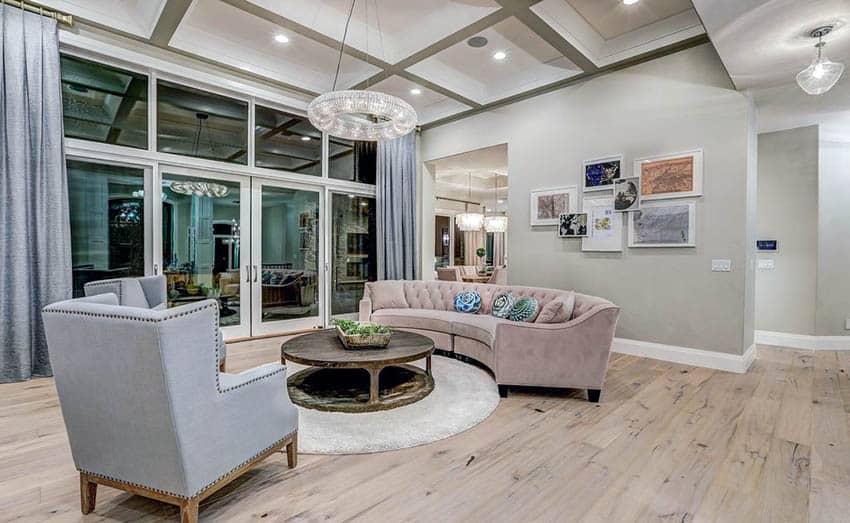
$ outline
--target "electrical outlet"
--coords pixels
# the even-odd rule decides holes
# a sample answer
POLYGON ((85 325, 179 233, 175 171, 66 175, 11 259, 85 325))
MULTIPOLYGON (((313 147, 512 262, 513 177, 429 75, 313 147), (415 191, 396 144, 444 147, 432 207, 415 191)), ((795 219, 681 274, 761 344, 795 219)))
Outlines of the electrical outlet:
POLYGON ((732 261, 729 259, 713 259, 712 261, 711 270, 714 272, 731 272, 731 267, 732 261))

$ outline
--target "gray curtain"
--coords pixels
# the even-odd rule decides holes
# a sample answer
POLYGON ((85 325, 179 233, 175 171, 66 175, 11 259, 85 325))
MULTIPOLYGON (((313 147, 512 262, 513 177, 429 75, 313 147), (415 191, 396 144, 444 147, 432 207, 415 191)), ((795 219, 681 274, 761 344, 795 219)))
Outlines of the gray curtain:
POLYGON ((72 297, 71 252, 68 199, 63 146, 63 126, 60 69, 56 21, 9 6, 0 6, 0 114, 0 252, 0 382, 18 381, 52 374, 40 312, 42 307, 52 302, 72 297))
POLYGON ((417 279, 418 247, 416 231, 416 154, 415 131, 393 140, 379 141, 377 152, 377 235, 380 240, 378 254, 379 279, 417 279))

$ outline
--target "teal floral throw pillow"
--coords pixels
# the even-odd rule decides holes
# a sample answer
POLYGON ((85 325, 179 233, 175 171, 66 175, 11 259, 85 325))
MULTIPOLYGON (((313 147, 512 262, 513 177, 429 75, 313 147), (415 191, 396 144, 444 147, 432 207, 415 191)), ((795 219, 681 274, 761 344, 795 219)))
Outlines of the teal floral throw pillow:
POLYGON ((509 315, 515 304, 515 299, 510 292, 502 292, 504 293, 497 294, 493 301, 491 314, 495 317, 500 318, 508 318, 509 315))
POLYGON ((537 315, 538 314, 539 304, 536 298, 530 297, 525 297, 517 300, 510 311, 508 318, 510 320, 520 322, 533 322, 537 315))

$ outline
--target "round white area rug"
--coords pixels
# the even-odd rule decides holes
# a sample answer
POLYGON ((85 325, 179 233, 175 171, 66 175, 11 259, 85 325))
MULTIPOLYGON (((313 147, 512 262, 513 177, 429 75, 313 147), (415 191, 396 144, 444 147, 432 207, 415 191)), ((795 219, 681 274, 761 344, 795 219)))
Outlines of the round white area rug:
MULTIPOLYGON (((355 454, 379 452, 411 447, 437 441, 462 432, 480 423, 490 415, 499 403, 498 389, 492 377, 485 371, 475 366, 449 358, 435 355, 432 359, 432 371, 435 384, 434 389, 427 397, 413 404, 389 410, 366 413, 350 413, 326 412, 298 407, 299 413, 298 445, 300 453, 315 454, 355 454)), ((290 363, 287 374, 292 375, 306 367, 290 363)))

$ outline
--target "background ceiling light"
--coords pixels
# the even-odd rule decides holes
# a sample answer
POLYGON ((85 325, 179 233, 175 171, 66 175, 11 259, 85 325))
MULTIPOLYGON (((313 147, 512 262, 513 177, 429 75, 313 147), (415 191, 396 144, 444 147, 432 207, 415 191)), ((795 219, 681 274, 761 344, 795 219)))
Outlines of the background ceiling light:
POLYGON ((410 93, 413 95, 420 95, 422 91, 418 88, 414 88, 410 90, 410 93))
POLYGON ((507 55, 504 51, 498 51, 493 54, 493 58, 496 60, 502 60, 506 59, 507 55))
POLYGON ((282 34, 277 34, 274 38, 276 42, 281 43, 288 43, 289 39, 286 35, 282 34))
POLYGON ((817 53, 812 63, 805 69, 796 75, 796 80, 799 86, 807 93, 811 95, 819 95, 828 91, 837 83, 844 71, 844 64, 833 62, 828 59, 822 51, 826 44, 822 38, 833 30, 833 26, 825 26, 814 29, 809 35, 813 38, 817 38, 818 42, 815 46, 817 49, 817 53))
POLYGON ((640 0, 623 0, 623 3, 626 5, 631 5, 635 4, 640 0))
POLYGON ((301 140, 306 142, 311 140, 311 137, 309 136, 303 136, 302 135, 301 140))
POLYGON ((481 36, 475 36, 467 39, 467 43, 470 47, 477 48, 485 47, 488 43, 488 38, 481 36))

